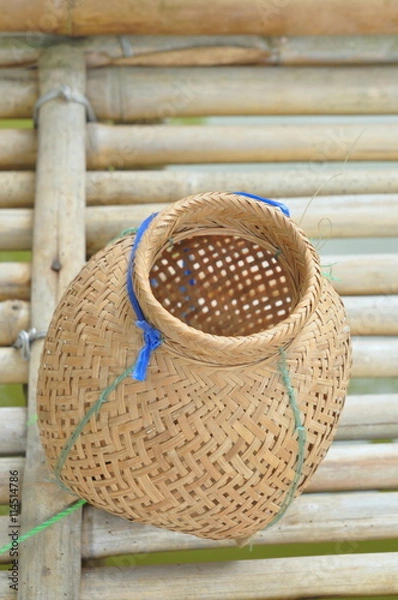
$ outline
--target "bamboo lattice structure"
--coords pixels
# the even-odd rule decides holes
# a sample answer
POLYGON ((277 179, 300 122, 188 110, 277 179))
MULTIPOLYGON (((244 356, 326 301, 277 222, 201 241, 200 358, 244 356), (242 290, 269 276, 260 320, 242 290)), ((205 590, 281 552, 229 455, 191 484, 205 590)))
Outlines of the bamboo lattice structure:
MULTIPOLYGON (((34 425, 36 378, 42 342, 34 342, 29 363, 12 347, 20 329, 46 329, 63 290, 87 259, 127 227, 136 227, 148 215, 187 195, 216 190, 241 190, 282 200, 320 251, 322 268, 344 300, 353 337, 353 379, 375 383, 372 394, 357 390, 348 396, 335 441, 305 493, 295 501, 277 527, 257 532, 251 542, 256 549, 285 544, 307 544, 305 556, 210 563, 203 557, 184 564, 139 566, 140 556, 158 552, 234 550, 234 542, 207 540, 126 521, 88 505, 20 546, 19 596, 9 587, 6 570, 0 572, 0 600, 81 600, 218 598, 228 600, 385 596, 398 597, 398 552, 356 553, 361 542, 398 539, 398 390, 391 385, 398 378, 398 255, 395 244, 398 228, 398 158, 396 109, 398 60, 396 4, 378 0, 331 0, 320 7, 316 0, 264 1, 217 0, 213 3, 181 2, 111 3, 40 0, 22 7, 17 2, 2 10, 0 45, 0 119, 32 119, 37 98, 63 84, 88 98, 98 121, 85 124, 85 106, 59 98, 43 104, 37 114, 37 128, 0 130, 0 251, 32 251, 32 259, 25 263, 17 254, 0 263, 0 385, 28 385, 28 408, 3 405, 0 409, 0 505, 8 505, 8 472, 17 469, 20 475, 23 531, 33 527, 74 500, 51 481, 34 425), (104 559, 132 554, 139 564, 110 567, 104 559), (321 542, 334 545, 329 555, 313 556, 309 544, 321 542), (202 117, 225 116, 225 120, 203 125, 202 117), (365 241, 362 254, 351 249, 356 239, 365 241), (372 238, 378 238, 383 252, 371 252, 372 238), (327 239, 341 248, 328 250, 327 239)), ((0 515, 0 540, 6 540, 9 518, 0 515)), ((7 566, 11 558, 3 553, 0 562, 7 566)))

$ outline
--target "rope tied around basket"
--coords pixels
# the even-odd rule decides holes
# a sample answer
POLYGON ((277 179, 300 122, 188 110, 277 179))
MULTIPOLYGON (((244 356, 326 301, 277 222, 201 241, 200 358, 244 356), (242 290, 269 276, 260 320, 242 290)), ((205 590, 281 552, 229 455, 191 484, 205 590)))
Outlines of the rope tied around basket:
POLYGON ((135 293, 133 285, 133 276, 135 255, 139 244, 147 228, 158 213, 154 213, 142 222, 138 230, 131 251, 128 268, 127 283, 127 290, 130 301, 135 313, 138 318, 136 324, 143 332, 144 344, 140 351, 132 372, 132 378, 142 382, 146 379, 147 371, 151 356, 153 352, 162 342, 162 337, 161 332, 150 325, 146 319, 135 293))
MULTIPOLYGON (((152 353, 162 342, 161 333, 147 322, 139 303, 133 287, 133 280, 134 262, 137 248, 146 230, 155 217, 157 213, 147 218, 141 225, 137 232, 131 251, 127 272, 127 290, 129 298, 137 318, 136 324, 143 332, 144 344, 139 353, 134 364, 128 367, 107 386, 101 393, 99 398, 88 410, 69 437, 61 451, 55 466, 55 472, 57 483, 68 492, 74 494, 64 483, 61 479, 61 472, 71 450, 84 428, 92 417, 97 415, 103 404, 108 400, 110 395, 124 379, 131 376, 139 381, 145 380, 148 366, 152 353)), ((289 404, 293 413, 294 421, 293 434, 297 434, 297 455, 292 480, 277 513, 268 527, 274 524, 280 520, 292 502, 303 474, 306 440, 306 430, 302 421, 303 417, 298 404, 295 391, 292 383, 287 362, 285 349, 281 346, 278 350, 280 357, 277 366, 283 382, 289 404)), ((88 501, 82 499, 33 528, 21 537, 20 541, 27 539, 37 533, 66 516, 88 501)), ((282 210, 283 205, 272 201, 268 203, 276 205, 282 210)), ((0 548, 0 553, 6 551, 8 547, 0 548)), ((262 201, 267 202, 265 198, 253 197, 262 201)), ((241 195, 252 197, 251 195, 242 193, 241 195)))
MULTIPOLYGON (((280 509, 271 522, 267 525, 266 529, 276 524, 284 515, 294 499, 301 477, 302 477, 306 442, 306 430, 302 423, 302 418, 290 377, 286 359, 286 353, 284 349, 280 347, 279 352, 281 358, 278 364, 278 368, 281 374, 288 396, 290 405, 293 411, 295 427, 294 430, 298 437, 298 450, 295 470, 295 474, 290 487, 281 505, 280 509)), ((72 447, 85 426, 92 415, 97 413, 103 403, 107 400, 109 395, 123 379, 131 374, 133 368, 128 368, 104 390, 96 404, 92 406, 78 425, 61 452, 55 469, 56 483, 63 489, 72 495, 76 495, 64 484, 60 478, 60 473, 72 447)), ((60 511, 50 518, 29 530, 19 538, 19 544, 40 532, 67 516, 88 502, 84 499, 79 499, 75 503, 60 511)), ((0 548, 0 555, 11 549, 11 544, 7 544, 0 548)))

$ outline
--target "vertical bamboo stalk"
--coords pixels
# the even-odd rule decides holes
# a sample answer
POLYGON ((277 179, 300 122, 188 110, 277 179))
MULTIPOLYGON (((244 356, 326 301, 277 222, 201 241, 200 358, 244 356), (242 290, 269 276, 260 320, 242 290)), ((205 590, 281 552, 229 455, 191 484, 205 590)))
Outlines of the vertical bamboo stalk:
MULTIPOLYGON (((39 116, 37 172, 34 225, 31 308, 32 326, 39 330, 46 330, 62 291, 85 261, 84 207, 85 203, 85 108, 80 104, 58 99, 42 104, 39 116)), ((20 600, 53 600, 60 597, 78 600, 80 585, 80 538, 81 516, 79 511, 23 543, 20 548, 20 600)), ((22 532, 27 531, 67 506, 74 498, 63 491, 52 481, 40 442, 36 425, 31 425, 28 430, 26 465, 22 494, 22 532)), ((80 50, 65 46, 50 47, 43 53, 40 63, 40 95, 44 94, 63 84, 69 85, 74 92, 85 93, 85 60, 80 50)), ((28 419, 36 412, 36 384, 42 344, 36 341, 33 345, 30 366, 28 419)))

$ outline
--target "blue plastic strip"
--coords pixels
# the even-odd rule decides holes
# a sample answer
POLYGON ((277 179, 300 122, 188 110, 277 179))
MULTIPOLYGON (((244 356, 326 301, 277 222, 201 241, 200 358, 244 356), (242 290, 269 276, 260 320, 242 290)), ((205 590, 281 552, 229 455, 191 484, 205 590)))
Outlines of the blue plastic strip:
POLYGON ((243 192, 233 192, 233 193, 250 198, 261 201, 265 203, 278 208, 288 217, 290 217, 290 212, 287 206, 282 203, 255 195, 243 192))
POLYGON ((134 262, 136 251, 144 233, 152 221, 158 213, 154 213, 142 222, 137 232, 131 251, 128 268, 127 285, 127 290, 130 301, 137 317, 136 325, 143 330, 144 344, 140 351, 132 372, 132 378, 142 382, 146 379, 147 370, 152 353, 162 342, 162 337, 160 331, 152 327, 146 320, 133 288, 133 280, 134 262))

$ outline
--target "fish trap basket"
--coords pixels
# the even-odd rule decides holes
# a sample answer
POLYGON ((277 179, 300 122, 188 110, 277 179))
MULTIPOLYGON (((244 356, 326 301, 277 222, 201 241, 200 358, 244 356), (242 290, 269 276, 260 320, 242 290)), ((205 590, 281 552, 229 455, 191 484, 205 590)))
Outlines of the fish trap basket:
POLYGON ((49 461, 62 485, 95 506, 128 519, 212 539, 244 538, 279 519, 294 496, 301 492, 329 449, 346 394, 350 364, 349 331, 341 299, 321 272, 318 255, 301 230, 278 207, 233 193, 208 193, 185 198, 159 213, 149 224, 136 248, 131 284, 147 325, 161 333, 161 344, 147 355, 149 366, 144 381, 133 379, 131 372, 146 339, 125 287, 134 234, 126 235, 92 257, 70 285, 55 312, 44 346, 38 384, 39 431, 49 461))

